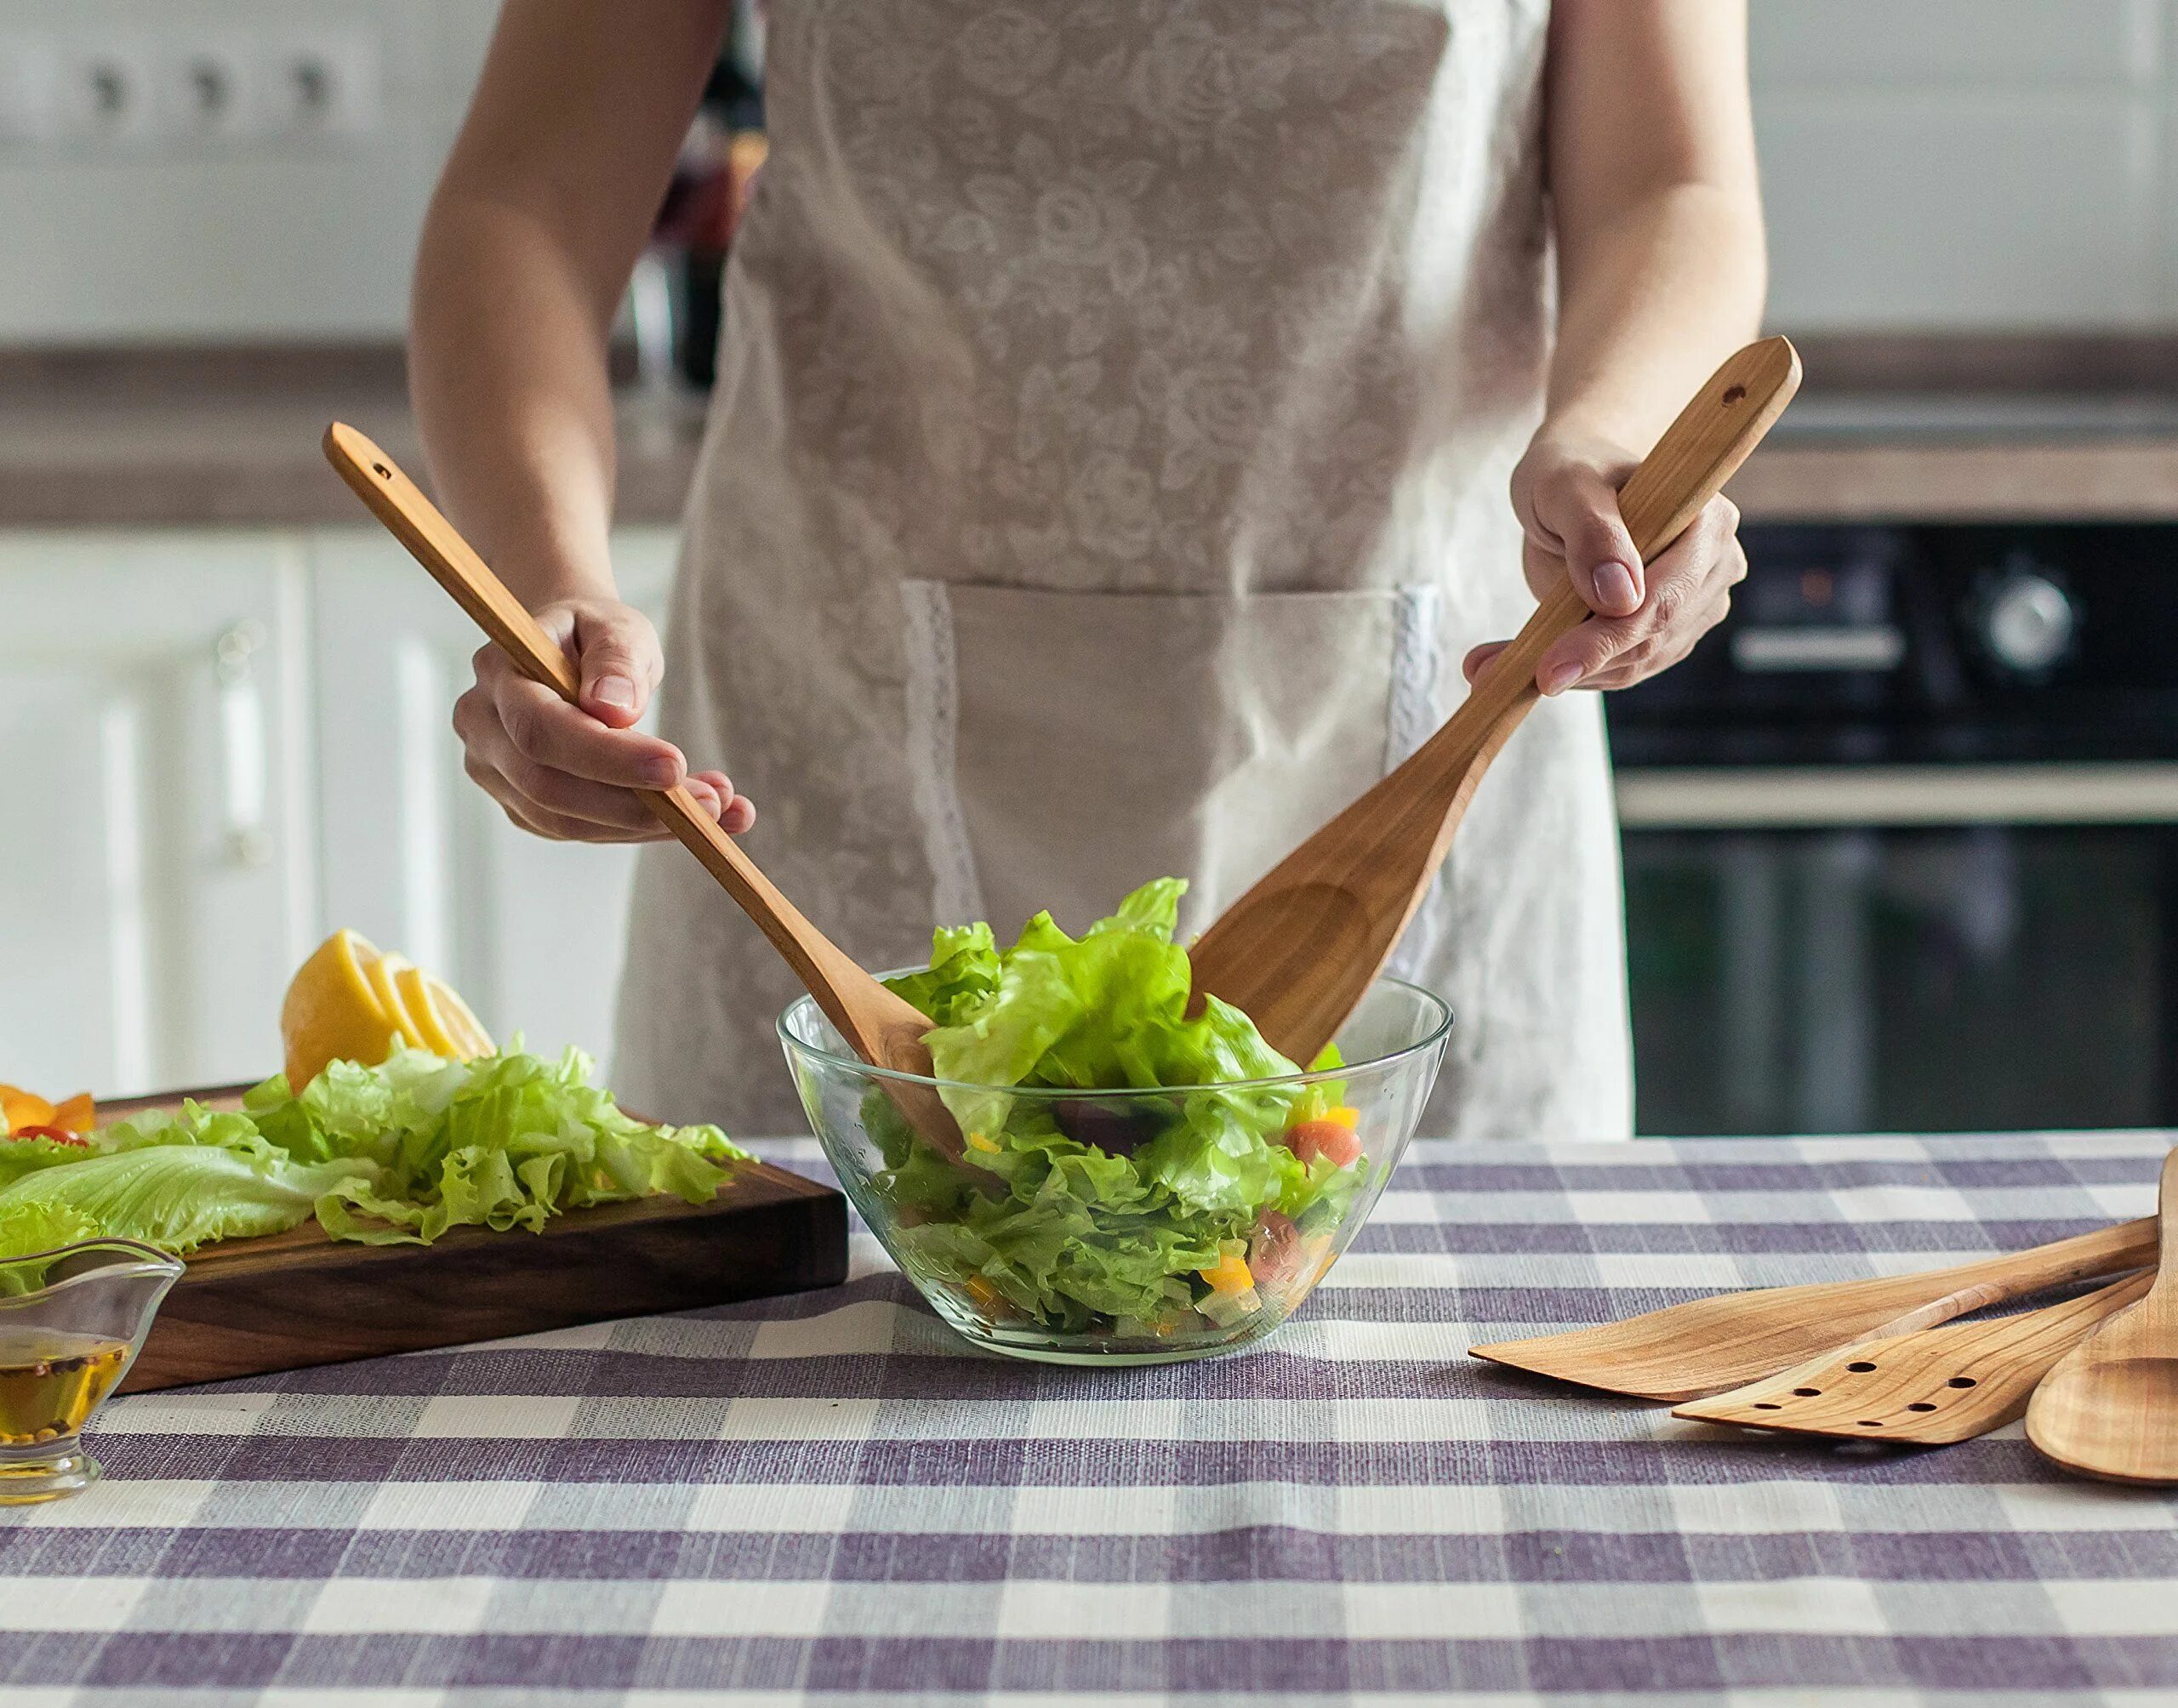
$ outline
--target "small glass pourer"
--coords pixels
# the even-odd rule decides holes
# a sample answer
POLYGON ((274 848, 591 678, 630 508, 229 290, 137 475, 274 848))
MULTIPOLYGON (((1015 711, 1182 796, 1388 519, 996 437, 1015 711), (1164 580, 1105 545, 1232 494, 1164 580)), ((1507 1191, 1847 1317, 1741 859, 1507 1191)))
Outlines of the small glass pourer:
POLYGON ((177 1259, 147 1244, 122 1239, 93 1239, 0 1263, 0 1506, 42 1502, 78 1493, 99 1477, 100 1467, 80 1444, 80 1431, 122 1380, 148 1333, 159 1303, 185 1267, 177 1259))

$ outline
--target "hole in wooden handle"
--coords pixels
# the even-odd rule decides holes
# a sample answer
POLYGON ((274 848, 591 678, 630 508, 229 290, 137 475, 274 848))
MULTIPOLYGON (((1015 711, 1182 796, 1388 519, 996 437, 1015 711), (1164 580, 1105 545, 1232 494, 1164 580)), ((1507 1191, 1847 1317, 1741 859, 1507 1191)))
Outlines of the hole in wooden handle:
POLYGON ((388 467, 381 463, 373 463, 372 466, 373 472, 383 479, 390 480, 392 473, 388 467))
POLYGON ((1744 400, 1748 394, 1746 386, 1735 384, 1722 394, 1721 402, 1726 407, 1730 407, 1744 400))

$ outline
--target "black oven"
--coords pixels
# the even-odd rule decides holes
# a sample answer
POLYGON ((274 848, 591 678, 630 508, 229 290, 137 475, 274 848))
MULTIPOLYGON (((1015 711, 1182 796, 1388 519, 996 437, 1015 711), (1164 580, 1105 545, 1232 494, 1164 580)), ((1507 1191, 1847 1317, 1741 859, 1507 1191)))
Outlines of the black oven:
POLYGON ((1639 1131, 1666 1135, 2178 1125, 2178 527, 2160 526, 1972 527, 1749 527, 1750 576, 1727 623, 1675 671, 1610 699, 1624 843, 1639 1131))

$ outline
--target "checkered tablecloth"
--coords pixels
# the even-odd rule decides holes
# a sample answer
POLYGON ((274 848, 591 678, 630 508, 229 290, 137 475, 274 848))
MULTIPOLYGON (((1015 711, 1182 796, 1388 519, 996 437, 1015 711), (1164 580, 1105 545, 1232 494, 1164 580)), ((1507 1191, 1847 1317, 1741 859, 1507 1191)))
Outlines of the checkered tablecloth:
MULTIPOLYGON (((1826 1448, 1670 1422, 1662 1409, 1582 1397, 1463 1358, 1467 1344, 1651 1309, 1705 1290, 1894 1272, 2036 1242, 2148 1211, 2166 1135, 1661 1143, 1577 1147, 1417 1144, 1370 1225, 1299 1318, 1264 1349, 1226 1360, 1137 1370, 1063 1371, 966 1354, 860 1234, 852 1279, 836 1291, 117 1402, 94 1438, 110 1480, 74 1501, 0 1514, 0 1703, 456 1702, 2172 1702, 2178 1689, 2178 1521, 2170 1496, 2063 1479, 2037 1459, 2017 1430, 1941 1451, 1826 1448)), ((778 1161, 822 1174, 807 1143, 763 1147, 778 1161)))

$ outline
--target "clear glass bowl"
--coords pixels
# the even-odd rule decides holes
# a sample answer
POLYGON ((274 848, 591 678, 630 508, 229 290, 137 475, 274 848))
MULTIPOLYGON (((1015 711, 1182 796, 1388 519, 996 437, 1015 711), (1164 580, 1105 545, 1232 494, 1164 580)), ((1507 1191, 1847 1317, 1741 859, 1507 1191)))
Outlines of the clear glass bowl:
POLYGON ((1061 1142, 1030 1155, 1022 1173, 1007 1144, 993 1167, 971 1133, 966 1164, 951 1160, 908 1133, 887 1088, 936 1087, 941 1096, 989 1090, 870 1068, 854 1056, 810 998, 794 1003, 777 1028, 812 1130, 856 1209, 937 1313, 975 1345, 1014 1357, 1064 1364, 1160 1364, 1229 1352, 1263 1339, 1292 1313, 1364 1224, 1417 1124, 1440 1063, 1452 1016, 1436 995, 1387 977, 1372 986, 1337 1039, 1347 1065, 1323 1072, 1202 1087, 1089 1090, 1014 1088, 1007 1124, 1055 1128, 1061 1142), (1142 1187, 1160 1154, 1157 1142, 1209 1107, 1236 1113, 1248 1149, 1260 1134, 1299 1159, 1307 1185, 1206 1216, 1177 1210, 1162 1187, 1142 1187), (1119 1178, 1120 1210, 1097 1208, 1098 1193, 1066 1193, 1063 1221, 1035 1198, 1035 1183, 1058 1153, 1080 1159, 1084 1175, 1119 1178), (1155 1300, 1126 1315, 1115 1303, 1152 1295, 1155 1300), (1128 1159, 1130 1170, 1112 1170, 1110 1157, 1128 1159))
POLYGON ((99 1464, 81 1447, 78 1433, 121 1381, 147 1335, 160 1301, 185 1269, 180 1261, 152 1247, 124 1239, 93 1239, 0 1263, 0 1506, 39 1503, 80 1492, 100 1476, 99 1464))

